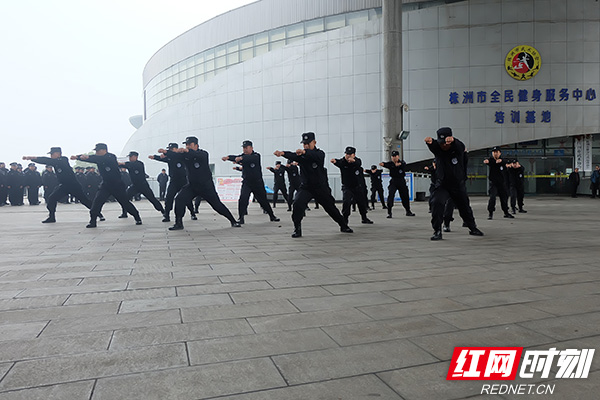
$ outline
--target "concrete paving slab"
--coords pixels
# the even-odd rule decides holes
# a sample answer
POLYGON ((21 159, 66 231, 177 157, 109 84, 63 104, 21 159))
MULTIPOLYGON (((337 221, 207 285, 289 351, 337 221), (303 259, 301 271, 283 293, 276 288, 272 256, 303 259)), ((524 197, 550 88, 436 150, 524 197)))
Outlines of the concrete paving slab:
POLYGON ((355 309, 341 310, 293 313, 287 314, 248 318, 248 321, 256 332, 266 332, 301 329, 315 327, 320 327, 333 325, 350 324, 359 322, 370 321, 369 317, 355 309))
POLYGON ((71 383, 52 385, 44 387, 3 392, 0 393, 0 399, 5 400, 83 400, 89 400, 95 383, 92 379, 87 381, 84 381, 71 383))

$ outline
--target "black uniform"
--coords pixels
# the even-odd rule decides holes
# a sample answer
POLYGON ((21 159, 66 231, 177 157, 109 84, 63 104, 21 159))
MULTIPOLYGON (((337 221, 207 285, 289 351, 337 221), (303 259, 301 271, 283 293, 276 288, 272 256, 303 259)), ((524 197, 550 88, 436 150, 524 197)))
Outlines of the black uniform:
MULTIPOLYGON (((569 176, 569 180, 571 188, 571 197, 575 198, 576 196, 577 198, 577 190, 580 183, 580 176, 578 172, 573 171, 569 176)), ((512 197, 511 199, 511 206, 512 204, 512 197)))
POLYGON ((8 195, 11 206, 18 206, 23 205, 23 199, 24 195, 23 190, 24 185, 23 178, 23 174, 15 169, 10 169, 7 174, 6 184, 8 189, 8 195))
MULTIPOLYGON (((86 174, 84 173, 80 170, 80 171, 75 173, 77 180, 78 181, 87 197, 91 200, 93 200, 93 197, 89 197, 88 195, 87 178, 86 174)), ((79 202, 79 200, 78 200, 72 196, 70 197, 72 197, 71 201, 79 202)))
POLYGON ((7 204, 7 198, 8 194, 7 183, 6 184, 7 179, 8 169, 4 167, 0 168, 0 206, 8 205, 7 204))
POLYGON ((325 153, 316 147, 312 150, 306 149, 304 155, 298 155, 294 152, 284 151, 284 157, 290 160, 298 162, 300 167, 301 184, 293 204, 292 218, 295 228, 295 233, 297 232, 301 234, 301 223, 309 201, 314 198, 316 202, 322 205, 324 209, 328 214, 340 227, 344 231, 351 232, 343 216, 335 205, 335 200, 332 195, 328 182, 326 172, 324 167, 325 153))
POLYGON ((165 173, 161 172, 157 177, 157 181, 159 184, 159 199, 164 202, 168 182, 169 180, 169 176, 165 173))
MULTIPOLYGON (((167 156, 163 157, 154 154, 153 159, 157 161, 168 163, 168 169, 169 181, 165 197, 164 214, 164 218, 163 222, 167 222, 170 221, 170 213, 173 208, 174 199, 181 189, 188 183, 187 172, 185 165, 181 159, 173 158, 167 156)), ((187 207, 194 218, 196 213, 191 200, 187 207)))
POLYGON ((432 194, 432 226, 435 232, 440 232, 444 218, 444 214, 448 199, 452 199, 461 216, 466 226, 470 229, 472 234, 477 234, 476 226, 466 189, 466 154, 464 145, 459 139, 454 139, 450 146, 450 150, 444 151, 441 147, 438 142, 434 140, 428 147, 435 156, 436 165, 434 186, 432 194))
MULTIPOLYGON (((135 161, 128 161, 124 163, 129 172, 129 176, 131 180, 131 185, 127 188, 126 192, 129 200, 137 194, 142 194, 153 205, 155 209, 163 214, 165 210, 159 200, 155 196, 146 179, 145 168, 143 162, 137 160, 135 161)), ((126 215, 125 207, 123 206, 122 215, 126 215)))
POLYGON ((58 185, 58 179, 54 171, 46 169, 42 173, 42 183, 44 191, 44 199, 47 205, 50 194, 55 190, 58 185))
POLYGON ((247 213, 250 194, 253 193, 255 198, 266 213, 270 216, 271 220, 275 220, 276 218, 268 201, 264 182, 262 174, 261 157, 259 153, 253 151, 251 154, 231 155, 227 156, 228 160, 234 162, 237 157, 241 157, 242 161, 236 162, 242 166, 242 176, 243 180, 240 195, 238 202, 238 211, 241 223, 243 222, 243 218, 247 213))
POLYGON ((288 195, 285 183, 285 169, 281 165, 278 169, 271 167, 267 169, 274 173, 273 202, 273 207, 275 209, 278 197, 278 192, 281 191, 286 203, 289 203, 288 199, 288 195))
POLYGON ((195 150, 189 149, 188 152, 178 153, 168 150, 166 156, 176 162, 184 164, 187 170, 188 183, 184 185, 175 198, 175 207, 176 225, 183 226, 182 221, 186 207, 188 207, 196 196, 200 196, 209 203, 215 211, 229 220, 232 225, 237 225, 237 222, 227 207, 221 201, 215 188, 209 165, 209 153, 201 149, 195 150))
POLYGON ((295 193, 299 190, 301 182, 300 173, 298 166, 291 164, 284 166, 288 176, 289 185, 288 202, 288 211, 291 211, 295 193))
MULTIPOLYGON (((90 211, 90 224, 87 226, 96 227, 96 220, 100 215, 102 207, 111 195, 121 204, 129 214, 133 215, 137 222, 141 224, 141 219, 138 211, 128 198, 125 185, 122 180, 117 158, 114 154, 108 152, 103 156, 95 155, 89 155, 87 159, 83 161, 97 164, 102 180, 100 187, 93 201, 92 207, 90 211)), ((81 159, 79 155, 78 159, 81 159)))
POLYGON ((507 172, 508 176, 510 191, 510 199, 511 207, 514 214, 516 212, 516 208, 517 204, 520 212, 524 212, 523 205, 524 207, 524 169, 523 165, 518 167, 510 167, 507 172))
POLYGON ((335 159, 334 165, 340 169, 341 173, 343 200, 342 215, 347 223, 350 213, 350 208, 355 201, 357 205, 364 224, 372 222, 367 218, 367 204, 365 194, 365 187, 362 163, 361 159, 357 157, 354 162, 347 161, 346 158, 335 159))
POLYGON ((384 196, 383 184, 382 177, 382 170, 376 169, 375 171, 369 170, 365 170, 365 173, 370 177, 371 185, 371 196, 370 200, 373 210, 375 207, 376 199, 376 195, 378 195, 383 207, 383 209, 387 209, 384 196))
POLYGON ((54 219, 56 210, 57 202, 66 196, 71 195, 78 200, 89 209, 92 207, 92 201, 86 196, 82 187, 78 181, 74 172, 70 165, 68 157, 61 156, 57 158, 43 157, 34 158, 32 161, 38 163, 52 166, 54 170, 58 184, 46 198, 46 207, 49 212, 49 219, 54 219))
POLYGON ((102 181, 101 176, 97 172, 89 170, 91 171, 85 173, 85 180, 87 189, 86 193, 89 199, 94 199, 98 191, 102 181))
POLYGON ((487 208, 491 218, 495 211, 496 201, 496 196, 500 197, 501 208, 506 216, 509 215, 508 202, 508 196, 506 182, 506 163, 503 159, 500 163, 494 157, 490 157, 488 160, 490 186, 489 187, 489 197, 488 208, 487 208))
POLYGON ((388 188, 388 201, 387 199, 388 216, 392 216, 392 209, 394 205, 394 199, 397 190, 399 194, 403 205, 406 211, 406 215, 412 216, 413 214, 410 209, 409 192, 405 179, 406 162, 401 159, 398 166, 392 161, 384 162, 382 166, 390 170, 390 182, 388 188))
POLYGON ((28 197, 28 201, 30 205, 39 205, 39 189, 42 185, 42 181, 40 173, 36 170, 32 170, 28 167, 24 172, 24 183, 27 190, 28 197))
MULTIPOLYGON (((449 197, 445 204, 443 216, 443 222, 445 231, 450 232, 450 224, 453 220, 453 213, 455 206, 453 201, 451 197, 449 197)), ((427 172, 429 172, 431 181, 429 192, 430 192, 429 203, 430 213, 433 209, 433 202, 434 196, 433 196, 436 186, 437 179, 436 176, 436 168, 433 164, 428 166, 427 172)), ((465 156, 464 160, 465 166, 467 161, 465 156)))

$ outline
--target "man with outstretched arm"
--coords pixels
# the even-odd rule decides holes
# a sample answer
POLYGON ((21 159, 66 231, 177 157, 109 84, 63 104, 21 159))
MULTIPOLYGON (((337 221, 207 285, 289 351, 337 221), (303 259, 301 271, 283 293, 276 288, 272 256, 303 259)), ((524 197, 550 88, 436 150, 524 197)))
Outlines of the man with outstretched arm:
MULTIPOLYGON (((119 163, 120 166, 125 166, 128 170, 131 181, 131 185, 128 187, 126 192, 129 200, 138 194, 142 194, 154 207, 159 212, 164 215, 165 210, 159 200, 155 196, 146 179, 146 176, 144 164, 138 159, 139 153, 131 150, 128 155, 129 161, 123 163, 119 163)), ((123 207, 121 217, 127 218, 127 212, 123 207)))
POLYGON ((360 214, 362 218, 361 222, 364 224, 370 224, 374 223, 367 217, 367 200, 364 194, 365 190, 363 175, 362 160, 356 156, 356 148, 349 146, 345 148, 345 154, 343 158, 338 159, 332 158, 330 162, 340 169, 342 181, 343 203, 342 214, 347 224, 350 214, 350 209, 353 203, 357 204, 360 214))

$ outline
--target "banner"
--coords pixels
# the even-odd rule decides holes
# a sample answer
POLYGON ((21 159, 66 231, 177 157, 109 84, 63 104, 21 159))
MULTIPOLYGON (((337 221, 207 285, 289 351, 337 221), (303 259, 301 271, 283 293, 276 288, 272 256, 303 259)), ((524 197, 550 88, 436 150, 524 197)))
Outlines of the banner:
POLYGON ((583 161, 583 166, 580 170, 591 173, 593 171, 592 158, 592 151, 593 141, 591 135, 585 135, 585 137, 583 140, 583 153, 582 157, 583 161))
POLYGON ((227 202, 238 201, 240 194, 242 182, 242 177, 234 178, 228 178, 216 177, 216 189, 220 199, 223 202, 227 202))
POLYGON ((583 171, 584 151, 584 142, 583 137, 577 137, 575 138, 574 149, 574 164, 573 169, 577 168, 581 171, 583 171))

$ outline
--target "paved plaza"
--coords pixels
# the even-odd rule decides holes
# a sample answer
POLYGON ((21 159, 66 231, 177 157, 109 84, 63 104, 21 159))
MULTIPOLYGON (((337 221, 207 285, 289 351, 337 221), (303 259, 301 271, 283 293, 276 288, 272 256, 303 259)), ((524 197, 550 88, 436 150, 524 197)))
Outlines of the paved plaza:
MULTIPOLYGON (((272 224, 254 203, 243 228, 230 228, 229 222, 202 203, 198 222, 185 217, 185 230, 172 232, 148 202, 137 202, 145 224, 136 227, 132 218, 117 219, 121 209, 113 202, 105 207, 106 220, 95 229, 86 229, 87 210, 80 205, 59 205, 56 224, 40 224, 47 214, 44 206, 4 207, 0 209, 0 399, 130 400, 199 399, 253 400, 372 399, 392 400, 552 398, 557 399, 597 399, 600 388, 600 354, 596 354, 588 379, 516 379, 516 383, 555 383, 554 396, 480 395, 483 381, 446 381, 450 360, 455 346, 516 346, 531 349, 600 348, 600 199, 555 197, 526 198, 527 214, 517 214, 515 219, 486 220, 486 198, 471 199, 479 227, 486 236, 472 238, 457 218, 441 243, 428 240, 432 233, 426 202, 414 203, 415 218, 406 217, 400 204, 390 221, 381 207, 369 214, 375 225, 362 225, 357 214, 351 216, 350 225, 356 233, 344 235, 322 210, 309 210, 303 224, 304 237, 292 240, 290 215, 282 204, 274 210, 283 221, 272 224)), ((228 204, 236 216, 236 204, 228 204)))

